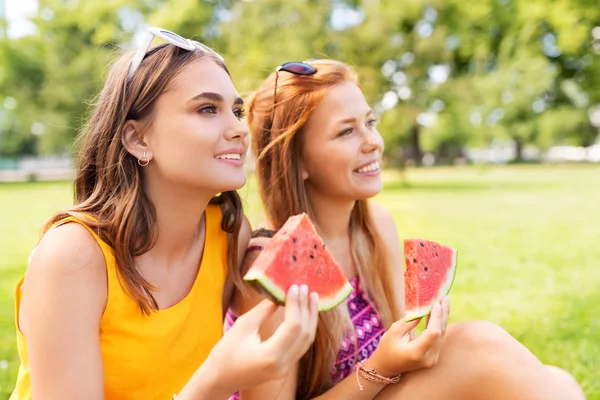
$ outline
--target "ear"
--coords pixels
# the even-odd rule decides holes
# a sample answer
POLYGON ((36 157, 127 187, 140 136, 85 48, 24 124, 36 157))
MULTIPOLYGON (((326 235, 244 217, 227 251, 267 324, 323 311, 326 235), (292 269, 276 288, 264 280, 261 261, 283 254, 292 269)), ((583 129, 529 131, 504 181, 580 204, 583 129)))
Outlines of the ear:
POLYGON ((298 166, 300 170, 301 175, 301 179, 304 181, 308 179, 309 175, 309 174, 305 167, 304 168, 304 163, 302 159, 300 159, 299 166, 298 166))
POLYGON ((301 174, 302 180, 307 180, 309 176, 309 175, 305 168, 303 166, 301 169, 301 174))
POLYGON ((134 157, 145 162, 146 159, 149 162, 152 158, 152 153, 142 133, 142 126, 138 121, 132 120, 127 120, 123 128, 123 131, 121 137, 121 141, 126 150, 134 157))

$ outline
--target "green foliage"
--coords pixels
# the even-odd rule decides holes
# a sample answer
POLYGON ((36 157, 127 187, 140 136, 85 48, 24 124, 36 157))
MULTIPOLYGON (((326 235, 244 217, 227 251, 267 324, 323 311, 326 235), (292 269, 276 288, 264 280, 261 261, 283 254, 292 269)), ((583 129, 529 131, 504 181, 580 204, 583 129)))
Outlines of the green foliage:
POLYGON ((592 30, 600 25, 600 10, 595 0, 427 0, 405 0, 400 7, 396 0, 302 0, 296 1, 272 0, 111 0, 96 2, 80 0, 41 0, 37 14, 30 19, 37 29, 33 35, 19 38, 0 37, 0 155, 68 152, 103 79, 109 62, 124 49, 128 49, 146 24, 160 26, 207 43, 225 56, 239 92, 246 95, 283 61, 331 57, 347 62, 358 70, 366 97, 381 117, 380 131, 386 139, 387 155, 418 158, 426 151, 451 159, 465 146, 485 146, 494 140, 513 140, 522 145, 534 145, 542 148, 565 143, 588 145, 594 141, 598 131, 590 125, 588 111, 600 102, 600 38, 593 38, 592 30))

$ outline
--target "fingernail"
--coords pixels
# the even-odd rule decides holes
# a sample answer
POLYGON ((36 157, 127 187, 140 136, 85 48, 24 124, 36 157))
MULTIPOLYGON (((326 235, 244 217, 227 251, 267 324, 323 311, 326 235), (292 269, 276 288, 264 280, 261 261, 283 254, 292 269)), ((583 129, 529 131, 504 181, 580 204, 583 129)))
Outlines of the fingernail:
POLYGON ((308 286, 306 285, 302 285, 301 287, 301 291, 303 295, 308 295, 308 286))
POLYGON ((299 291, 298 285, 295 284, 291 286, 291 290, 290 288, 292 294, 296 295, 300 292, 299 291))
POLYGON ((317 292, 311 292, 310 296, 312 301, 317 302, 318 302, 319 296, 317 292))

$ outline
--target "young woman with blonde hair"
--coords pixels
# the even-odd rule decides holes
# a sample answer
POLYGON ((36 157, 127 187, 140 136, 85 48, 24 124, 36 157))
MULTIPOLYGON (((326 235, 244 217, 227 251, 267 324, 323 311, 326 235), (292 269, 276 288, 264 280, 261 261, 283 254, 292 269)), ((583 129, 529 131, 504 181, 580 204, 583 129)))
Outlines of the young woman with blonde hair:
POLYGON ((21 365, 11 400, 51 399, 173 399, 226 399, 237 390, 285 376, 313 341, 317 318, 315 294, 309 295, 306 287, 290 289, 283 326, 269 340, 261 341, 257 333, 262 322, 278 308, 269 300, 252 309, 240 326, 223 335, 223 321, 235 284, 240 285, 239 260, 244 253, 251 233, 236 190, 246 183, 243 161, 247 146, 247 129, 243 122, 243 101, 237 93, 222 58, 206 46, 158 28, 150 28, 147 39, 135 54, 124 54, 113 65, 82 134, 78 154, 74 206, 50 218, 44 236, 30 258, 28 270, 16 287, 16 318, 17 342, 21 365), (150 49, 150 44, 156 35, 168 42, 150 49))
MULTIPOLYGON (((257 158, 256 173, 266 216, 265 227, 277 231, 290 216, 303 212, 308 213, 332 253, 355 289, 346 304, 326 313, 321 313, 315 343, 288 377, 240 392, 243 400, 280 399, 353 399, 534 400, 561 400, 583 398, 581 391, 570 375, 560 369, 548 369, 526 349, 498 326, 482 321, 455 324, 448 327, 449 298, 434 307, 426 329, 417 338, 411 333, 419 321, 404 322, 403 260, 397 231, 391 213, 367 200, 382 190, 379 163, 383 149, 383 141, 375 126, 375 118, 360 89, 355 73, 345 63, 329 60, 314 60, 303 63, 291 62, 278 67, 248 100, 248 121, 253 152, 257 158)), ((234 299, 230 323, 263 299, 256 291, 246 295, 238 291, 234 299)), ((282 321, 282 314, 276 313, 265 324, 261 332, 264 338, 269 338, 282 321)), ((268 238, 259 237, 252 240, 245 268, 250 264, 268 238)))

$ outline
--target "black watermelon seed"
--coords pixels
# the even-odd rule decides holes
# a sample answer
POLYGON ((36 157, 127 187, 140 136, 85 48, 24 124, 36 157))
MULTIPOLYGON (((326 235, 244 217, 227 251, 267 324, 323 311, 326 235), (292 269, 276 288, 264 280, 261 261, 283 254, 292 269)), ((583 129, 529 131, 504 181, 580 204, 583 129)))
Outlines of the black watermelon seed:
POLYGON ((424 268, 425 271, 428 271, 428 267, 426 265, 424 268))
POLYGON ((315 244, 313 244, 314 249, 317 250, 317 245, 315 244))
POLYGON ((325 250, 325 246, 326 247, 324 243, 322 245, 323 250, 324 248, 325 250))
POLYGON ((413 263, 417 263, 417 261, 414 257, 413 259, 413 263))
POLYGON ((308 256, 312 259, 314 259, 314 255, 312 254, 311 254, 308 256))
POLYGON ((297 257, 294 255, 292 255, 293 261, 297 261, 297 257))
POLYGON ((293 237, 292 240, 293 243, 296 243, 297 242, 296 238, 293 237))
POLYGON ((420 244, 420 246, 424 247, 424 245, 421 241, 420 244))

